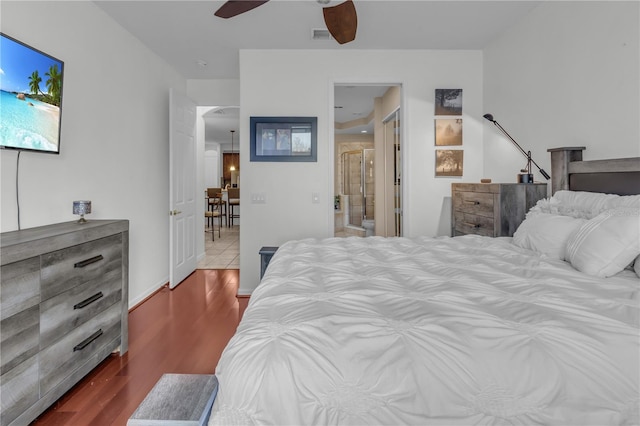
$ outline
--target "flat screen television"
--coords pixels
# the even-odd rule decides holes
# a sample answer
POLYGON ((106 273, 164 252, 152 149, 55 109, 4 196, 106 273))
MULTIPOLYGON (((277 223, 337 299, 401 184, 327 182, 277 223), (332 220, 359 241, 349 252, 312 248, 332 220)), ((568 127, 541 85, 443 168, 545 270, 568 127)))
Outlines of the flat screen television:
POLYGON ((55 58, 0 32, 0 148, 60 154, 60 140, 62 95, 64 63, 55 58))

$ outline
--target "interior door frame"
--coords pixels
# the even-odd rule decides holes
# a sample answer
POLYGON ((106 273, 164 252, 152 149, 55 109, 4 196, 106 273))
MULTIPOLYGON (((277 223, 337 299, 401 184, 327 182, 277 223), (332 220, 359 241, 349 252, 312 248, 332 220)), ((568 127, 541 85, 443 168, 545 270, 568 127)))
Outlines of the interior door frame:
MULTIPOLYGON (((229 154, 228 146, 231 142, 229 130, 236 130, 235 135, 234 154, 237 162, 238 170, 240 167, 239 160, 241 155, 240 138, 240 134, 242 130, 239 117, 240 107, 238 103, 227 104, 229 103, 200 102, 197 107, 197 139, 199 144, 197 153, 198 157, 198 187, 202 194, 208 189, 204 177, 204 154, 207 148, 207 142, 214 143, 219 155, 219 169, 221 181, 224 177, 224 158, 225 154, 229 154), (224 128, 228 135, 222 140, 218 137, 213 136, 206 131, 207 121, 213 118, 214 120, 220 119, 221 121, 213 126, 219 129, 224 128), (218 116, 211 112, 231 110, 238 110, 238 117, 236 121, 232 123, 228 122, 229 118, 226 114, 218 116), (226 117, 227 121, 223 121, 226 117)), ((203 233, 197 236, 198 248, 198 255, 200 259, 206 258, 207 254, 207 245, 205 242, 206 238, 203 233)), ((198 200, 203 211, 206 210, 206 204, 202 196, 198 200)), ((203 216, 199 229, 204 229, 205 221, 203 216)), ((223 185, 220 182, 212 187, 219 187, 223 185)), ((242 233, 241 226, 238 232, 239 237, 242 233)))

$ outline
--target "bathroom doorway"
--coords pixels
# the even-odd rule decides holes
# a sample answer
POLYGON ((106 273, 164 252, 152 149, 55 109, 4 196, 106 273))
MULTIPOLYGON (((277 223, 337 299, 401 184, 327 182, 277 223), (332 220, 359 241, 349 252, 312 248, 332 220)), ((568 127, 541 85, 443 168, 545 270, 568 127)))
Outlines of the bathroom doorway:
POLYGON ((401 85, 357 85, 335 84, 334 89, 335 152, 334 177, 334 236, 340 237, 357 236, 402 236, 401 174, 402 170, 400 135, 400 121, 401 85))

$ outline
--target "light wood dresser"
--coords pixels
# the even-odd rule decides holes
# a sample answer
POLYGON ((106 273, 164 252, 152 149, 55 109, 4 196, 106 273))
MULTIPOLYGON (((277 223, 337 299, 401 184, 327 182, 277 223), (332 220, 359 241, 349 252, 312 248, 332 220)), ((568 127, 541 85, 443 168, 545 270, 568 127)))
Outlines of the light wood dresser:
POLYGON ((475 234, 493 237, 504 236, 512 236, 525 217, 527 211, 541 199, 547 197, 547 183, 526 184, 514 183, 452 183, 452 236, 475 234))
POLYGON ((119 349, 122 356, 128 349, 128 220, 93 220, 83 224, 68 222, 0 234, 0 425, 27 425, 52 404, 111 353, 119 349))

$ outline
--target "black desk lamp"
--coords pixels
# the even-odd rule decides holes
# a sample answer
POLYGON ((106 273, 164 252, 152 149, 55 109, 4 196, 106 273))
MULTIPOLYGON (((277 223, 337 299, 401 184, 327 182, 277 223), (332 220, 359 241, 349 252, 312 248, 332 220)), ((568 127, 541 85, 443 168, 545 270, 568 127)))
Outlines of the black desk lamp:
POLYGON ((494 119, 492 114, 484 114, 483 117, 498 127, 502 133, 508 137, 513 143, 522 153, 527 158, 527 162, 526 169, 522 169, 523 174, 518 174, 518 183, 534 183, 534 177, 531 171, 531 164, 533 163, 538 169, 544 178, 548 180, 550 179, 550 176, 532 160, 530 151, 525 151, 505 130, 498 122, 494 119))

